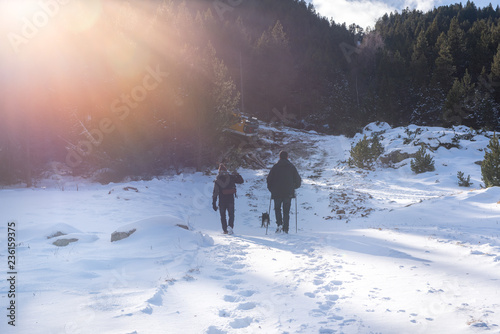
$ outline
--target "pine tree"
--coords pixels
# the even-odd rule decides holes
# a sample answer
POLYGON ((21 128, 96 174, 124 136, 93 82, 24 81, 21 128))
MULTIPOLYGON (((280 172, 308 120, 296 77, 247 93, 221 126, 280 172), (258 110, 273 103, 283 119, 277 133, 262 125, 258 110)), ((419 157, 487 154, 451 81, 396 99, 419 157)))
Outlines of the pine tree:
POLYGON ((438 39, 439 51, 439 55, 435 62, 436 67, 434 71, 434 81, 440 83, 443 88, 448 89, 451 85, 451 80, 456 71, 456 68, 453 64, 453 58, 451 52, 450 46, 444 33, 442 33, 438 39))
POLYGON ((426 32, 426 38, 430 46, 431 45, 435 45, 437 42, 438 38, 440 34, 439 29, 438 19, 436 16, 433 21, 428 28, 426 32))
POLYGON ((465 119, 467 119, 472 112, 474 108, 473 104, 474 100, 474 84, 472 84, 472 79, 467 70, 462 80, 455 79, 454 83, 447 96, 444 107, 443 116, 444 120, 455 125, 461 125, 465 119))
POLYGON ((460 28, 460 24, 458 22, 458 17, 454 17, 451 21, 449 31, 448 29, 447 38, 452 58, 454 60, 454 64, 459 70, 459 76, 463 75, 463 71, 466 64, 467 55, 467 51, 465 43, 465 35, 464 31, 460 28))
POLYGON ((483 128, 490 131, 497 129, 499 122, 499 117, 500 105, 495 100, 492 94, 494 91, 492 80, 492 74, 487 74, 485 67, 483 67, 481 74, 478 78, 479 82, 476 87, 474 97, 474 102, 472 107, 473 113, 470 117, 475 121, 474 128, 483 128))
POLYGON ((467 178, 465 178, 464 173, 460 171, 458 171, 457 174, 458 181, 458 185, 461 187, 469 187, 474 183, 470 182, 470 175, 467 176, 467 178))
POLYGON ((359 142, 352 146, 350 153, 350 157, 348 160, 348 164, 352 167, 356 167, 364 169, 371 169, 378 158, 383 152, 384 150, 379 140, 378 136, 374 135, 372 138, 368 139, 366 135, 359 142))
POLYGON ((463 87, 461 83, 457 78, 455 80, 452 87, 448 93, 446 99, 444 106, 443 114, 443 118, 445 121, 455 125, 460 125, 463 117, 465 116, 462 108, 461 101, 463 94, 463 87))
POLYGON ((434 165, 434 161, 430 154, 426 154, 426 150, 424 145, 422 145, 420 149, 417 152, 415 158, 411 160, 410 165, 411 165, 411 169, 414 173, 418 174, 430 171, 434 171, 435 169, 434 165))
POLYGON ((490 150, 485 150, 485 156, 481 166, 481 170, 482 178, 486 188, 496 186, 500 186, 500 147, 498 138, 495 134, 491 139, 487 147, 490 150))
POLYGON ((424 83, 428 72, 428 59, 426 53, 429 47, 424 31, 421 31, 417 39, 417 41, 413 48, 413 51, 411 59, 411 67, 414 74, 415 72, 415 80, 419 83, 424 83))
POLYGON ((218 121, 216 125, 216 128, 220 129, 228 125, 228 122, 233 112, 237 109, 239 104, 240 94, 237 90, 235 84, 230 76, 229 76, 227 67, 222 60, 216 58, 215 53, 211 59, 212 63, 214 80, 213 81, 212 99, 215 107, 215 117, 218 121))
POLYGON ((289 46, 289 41, 284 30, 283 26, 279 20, 278 20, 270 32, 271 37, 274 43, 278 48, 283 48, 281 49, 286 50, 289 46))
POLYGON ((470 54, 470 58, 468 66, 469 70, 474 74, 481 73, 482 68, 491 61, 493 55, 490 50, 489 43, 491 36, 487 23, 483 20, 479 21, 475 21, 472 27, 466 34, 467 44, 467 48, 470 54), (469 51, 473 49, 473 52, 469 51))
POLYGON ((248 74, 251 82, 248 87, 249 93, 249 97, 253 102, 253 106, 258 116, 265 117, 269 117, 269 112, 275 108, 281 109, 289 103, 290 97, 290 91, 296 76, 295 68, 292 53, 289 46, 289 41, 282 25, 278 19, 275 24, 262 33, 261 37, 257 41, 254 51, 251 68, 256 69, 248 74))
POLYGON ((493 59, 493 61, 491 65, 491 71, 495 78, 500 78, 500 45, 499 45, 496 53, 493 59))

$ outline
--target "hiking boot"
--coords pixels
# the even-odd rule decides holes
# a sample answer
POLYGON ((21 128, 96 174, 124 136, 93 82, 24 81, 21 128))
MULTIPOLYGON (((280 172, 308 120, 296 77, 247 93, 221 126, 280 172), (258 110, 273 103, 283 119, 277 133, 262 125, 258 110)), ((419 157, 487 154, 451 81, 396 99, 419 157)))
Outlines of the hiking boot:
POLYGON ((227 234, 233 235, 232 234, 234 233, 232 227, 228 226, 228 230, 227 234))

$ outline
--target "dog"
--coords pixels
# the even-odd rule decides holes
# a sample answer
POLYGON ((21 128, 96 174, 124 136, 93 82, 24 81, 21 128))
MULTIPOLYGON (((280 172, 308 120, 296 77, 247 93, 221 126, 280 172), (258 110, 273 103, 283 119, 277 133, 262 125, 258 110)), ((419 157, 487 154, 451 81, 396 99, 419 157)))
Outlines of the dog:
POLYGON ((265 227, 269 226, 270 220, 269 213, 265 212, 266 213, 262 213, 261 220, 261 227, 265 227))

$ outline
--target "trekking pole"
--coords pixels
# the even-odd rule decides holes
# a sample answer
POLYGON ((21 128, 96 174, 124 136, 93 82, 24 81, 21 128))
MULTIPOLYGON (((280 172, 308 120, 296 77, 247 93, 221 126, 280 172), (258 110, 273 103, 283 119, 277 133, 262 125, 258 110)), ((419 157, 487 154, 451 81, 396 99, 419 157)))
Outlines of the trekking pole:
POLYGON ((272 197, 271 195, 270 201, 268 213, 268 216, 269 218, 266 224, 266 236, 268 233, 268 229, 270 222, 270 213, 271 207, 272 197))
POLYGON ((295 196, 295 212, 296 228, 296 233, 298 233, 297 220, 297 196, 295 196))

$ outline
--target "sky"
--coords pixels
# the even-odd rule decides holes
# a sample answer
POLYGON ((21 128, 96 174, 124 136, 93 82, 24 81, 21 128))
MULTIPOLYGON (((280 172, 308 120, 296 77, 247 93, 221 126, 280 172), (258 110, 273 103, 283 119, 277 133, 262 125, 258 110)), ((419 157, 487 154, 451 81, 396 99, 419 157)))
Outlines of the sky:
MULTIPOLYGON (((328 18, 333 18, 335 22, 340 24, 345 22, 348 25, 355 23, 363 28, 369 27, 374 27, 376 21, 386 13, 395 12, 393 11, 401 12, 403 8, 417 9, 426 12, 440 6, 453 4, 461 2, 465 5, 467 0, 462 1, 458 0, 309 0, 314 6, 316 10, 319 14, 328 18)), ((487 6, 491 3, 495 8, 500 2, 499 0, 473 0, 477 7, 483 7, 487 6)))

